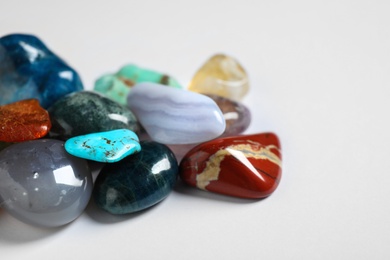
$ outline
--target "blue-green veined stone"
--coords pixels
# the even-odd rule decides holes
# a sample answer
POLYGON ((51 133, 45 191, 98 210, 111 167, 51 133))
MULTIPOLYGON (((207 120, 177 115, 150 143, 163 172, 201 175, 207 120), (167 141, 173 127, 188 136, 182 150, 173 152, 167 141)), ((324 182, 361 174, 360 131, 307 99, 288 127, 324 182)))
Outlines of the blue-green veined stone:
POLYGON ((104 132, 94 133, 75 137, 68 139, 65 143, 65 148, 67 152, 77 157, 100 162, 111 163, 119 161, 128 156, 141 150, 138 137, 135 133, 127 129, 120 129, 104 132))
POLYGON ((104 94, 111 99, 116 101, 121 104, 126 105, 126 98, 128 94, 131 90, 131 87, 137 83, 144 82, 150 82, 157 83, 165 85, 176 88, 182 88, 178 81, 171 77, 165 74, 155 71, 148 69, 142 68, 132 64, 122 67, 117 73, 113 74, 108 74, 101 77, 95 82, 94 90, 104 94))
POLYGON ((141 151, 116 163, 108 164, 103 167, 96 180, 94 185, 93 196, 97 205, 101 208, 113 214, 123 214, 136 212, 151 207, 168 196, 172 189, 177 179, 178 173, 178 166, 177 161, 174 155, 168 147, 159 143, 148 141, 141 141, 141 151))
POLYGON ((128 129, 136 133, 139 131, 139 125, 136 118, 130 109, 95 92, 85 91, 80 91, 68 95, 60 99, 52 106, 48 110, 52 124, 50 135, 51 137, 66 140, 72 137, 82 135, 119 129, 128 129))

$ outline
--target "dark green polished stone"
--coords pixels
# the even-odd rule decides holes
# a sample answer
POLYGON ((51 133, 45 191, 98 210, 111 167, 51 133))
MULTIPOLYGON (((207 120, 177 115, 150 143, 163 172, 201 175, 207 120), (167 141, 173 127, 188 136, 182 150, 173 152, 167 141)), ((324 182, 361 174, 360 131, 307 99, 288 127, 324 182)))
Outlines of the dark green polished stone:
POLYGON ((94 186, 93 196, 97 205, 101 208, 113 214, 123 214, 136 212, 152 206, 167 197, 171 191, 177 179, 178 173, 178 166, 177 161, 174 155, 168 147, 162 144, 150 141, 143 141, 141 144, 141 152, 128 157, 116 163, 108 164, 103 167, 96 180, 94 186))
POLYGON ((52 125, 50 133, 50 137, 65 140, 75 136, 120 129, 128 129, 136 133, 139 131, 139 125, 135 116, 128 108, 113 101, 95 92, 83 91, 70 94, 60 99, 52 106, 48 109, 52 125))

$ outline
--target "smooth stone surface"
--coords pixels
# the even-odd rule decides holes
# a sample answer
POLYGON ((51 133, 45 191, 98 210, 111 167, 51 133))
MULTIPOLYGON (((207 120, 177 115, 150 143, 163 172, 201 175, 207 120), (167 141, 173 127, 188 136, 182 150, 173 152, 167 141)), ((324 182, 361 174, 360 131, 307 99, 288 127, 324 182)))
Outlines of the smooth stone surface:
POLYGON ((121 105, 116 102, 109 99, 96 92, 82 91, 65 96, 48 109, 52 124, 52 128, 50 132, 50 137, 66 140, 72 137, 98 132, 102 132, 119 129, 128 129, 136 133, 139 131, 139 124, 133 113, 126 107, 121 105))
POLYGON ((113 214, 124 214, 136 212, 151 207, 168 196, 177 180, 178 172, 178 167, 177 162, 173 154, 166 145, 144 140, 141 144, 142 150, 138 153, 128 157, 116 163, 104 166, 96 179, 93 194, 96 204, 101 208, 113 214))
POLYGON ((17 219, 29 224, 47 227, 56 227, 69 223, 81 215, 87 205, 91 195, 92 189, 92 177, 86 160, 74 157, 68 154, 63 147, 63 142, 58 140, 40 139, 11 145, 0 152, 0 203, 5 210, 17 219))
POLYGON ((226 124, 221 111, 213 100, 206 96, 192 92, 179 89, 170 88, 166 88, 159 84, 149 83, 140 83, 135 86, 128 97, 128 105, 152 139, 158 142, 168 144, 185 144, 196 143, 210 140, 219 136, 224 132, 226 124))
POLYGON ((272 194, 278 186, 281 176, 281 168, 282 166, 280 144, 277 136, 272 133, 265 133, 261 134, 247 135, 233 137, 219 138, 206 143, 201 144, 188 152, 181 162, 180 167, 180 176, 183 181, 190 185, 200 189, 217 193, 243 198, 250 198, 257 199, 266 197, 272 194))
POLYGON ((99 78, 95 83, 94 90, 102 93, 121 104, 126 105, 127 101, 126 99, 128 94, 133 86, 137 83, 144 82, 152 82, 161 84, 169 86, 176 88, 182 88, 180 84, 176 80, 169 76, 165 74, 151 70, 139 67, 130 63, 129 65, 123 66, 117 73, 105 75, 99 78))
POLYGON ((42 107, 46 108, 63 96, 72 92, 82 90, 83 86, 79 76, 75 70, 70 67, 61 59, 48 49, 42 41, 33 35, 19 34, 12 34, 0 38, 0 105, 7 104, 21 100, 33 98, 38 99, 42 107))
POLYGON ((229 56, 222 54, 217 54, 210 58, 196 73, 192 79, 188 88, 191 91, 206 94, 212 94, 221 96, 235 100, 241 100, 249 90, 249 81, 247 73, 237 60, 229 56))
POLYGON ((226 128, 222 136, 232 136, 237 135, 245 131, 249 126, 251 122, 251 114, 249 110, 246 106, 241 103, 220 96, 214 95, 206 95, 213 99, 221 110, 225 119, 226 123, 226 128))
POLYGON ((49 131, 51 127, 50 117, 47 111, 40 106, 38 100, 34 99, 29 99, 16 102, 6 105, 0 106, 0 141, 5 142, 18 142, 37 139, 45 136, 49 131))
POLYGON ((141 150, 138 137, 135 133, 127 129, 120 129, 104 132, 94 133, 75 137, 68 139, 65 143, 65 150, 74 156, 99 162, 111 163, 119 161, 128 156, 141 150))

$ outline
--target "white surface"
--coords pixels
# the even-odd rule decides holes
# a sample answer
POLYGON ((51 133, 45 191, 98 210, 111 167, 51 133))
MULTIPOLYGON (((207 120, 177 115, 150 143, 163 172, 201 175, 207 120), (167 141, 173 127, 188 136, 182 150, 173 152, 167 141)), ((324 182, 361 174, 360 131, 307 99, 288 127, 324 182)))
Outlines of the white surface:
POLYGON ((93 1, 0 1, 0 33, 26 32, 36 34, 80 73, 87 88, 91 88, 95 79, 103 73, 115 71, 122 65, 130 62, 171 74, 186 85, 201 64, 213 54, 223 52, 236 57, 249 72, 252 88, 243 102, 253 111, 253 122, 247 133, 274 131, 280 136, 283 149, 283 176, 279 187, 270 198, 260 201, 247 201, 210 194, 179 185, 166 200, 146 212, 126 217, 114 217, 102 213, 91 206, 76 222, 57 230, 47 230, 31 227, 19 222, 0 210, 0 259, 270 259, 389 259, 390 225, 390 159, 389 121, 390 75, 390 2, 385 0, 291 1, 216 1, 108 1, 104 4, 93 1))

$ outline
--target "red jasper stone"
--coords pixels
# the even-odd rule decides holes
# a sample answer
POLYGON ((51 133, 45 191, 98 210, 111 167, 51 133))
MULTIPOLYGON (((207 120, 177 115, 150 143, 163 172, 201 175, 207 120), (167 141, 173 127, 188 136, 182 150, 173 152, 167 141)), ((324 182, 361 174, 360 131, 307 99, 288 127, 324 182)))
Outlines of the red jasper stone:
POLYGON ((5 142, 18 142, 37 139, 46 135, 49 131, 51 127, 51 124, 48 112, 40 106, 39 101, 35 99, 28 99, 1 106, 0 107, 0 141, 5 142))
POLYGON ((277 136, 272 133, 263 133, 261 134, 246 135, 216 139, 199 145, 195 147, 187 153, 181 162, 180 167, 180 176, 184 182, 190 185, 204 190, 242 198, 263 198, 272 194, 277 187, 281 177, 281 155, 280 144, 277 136))

